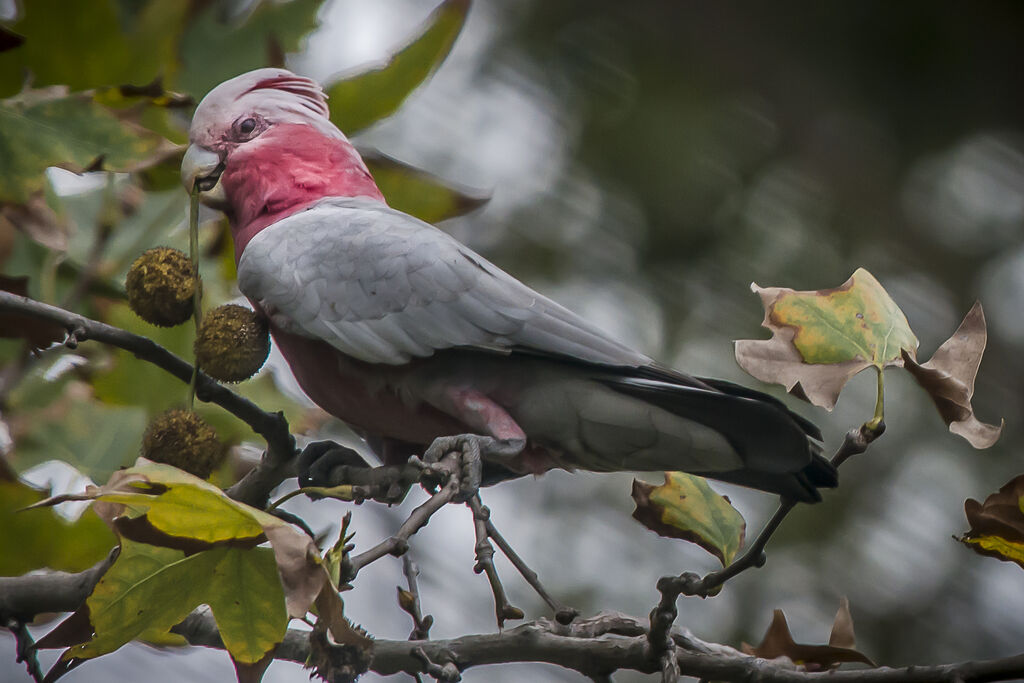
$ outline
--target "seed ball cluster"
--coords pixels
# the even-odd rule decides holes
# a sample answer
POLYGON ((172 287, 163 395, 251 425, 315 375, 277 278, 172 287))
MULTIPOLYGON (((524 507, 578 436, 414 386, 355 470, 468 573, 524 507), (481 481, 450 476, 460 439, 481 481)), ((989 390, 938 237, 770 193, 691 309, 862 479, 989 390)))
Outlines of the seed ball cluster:
POLYGON ((179 409, 172 409, 154 418, 144 434, 141 449, 142 455, 150 460, 171 465, 204 479, 208 478, 221 461, 225 451, 214 429, 195 412, 179 409))
POLYGON ((215 379, 228 382, 240 382, 254 375, 262 366, 269 355, 270 343, 267 324, 264 319, 248 308, 233 304, 228 304, 216 308, 205 315, 198 331, 194 346, 197 362, 202 370, 215 379))
POLYGON ((163 327, 179 325, 189 319, 193 311, 193 298, 198 290, 199 280, 187 255, 182 251, 167 247, 156 247, 146 251, 135 260, 127 274, 126 287, 130 306, 137 315, 149 323, 163 327))

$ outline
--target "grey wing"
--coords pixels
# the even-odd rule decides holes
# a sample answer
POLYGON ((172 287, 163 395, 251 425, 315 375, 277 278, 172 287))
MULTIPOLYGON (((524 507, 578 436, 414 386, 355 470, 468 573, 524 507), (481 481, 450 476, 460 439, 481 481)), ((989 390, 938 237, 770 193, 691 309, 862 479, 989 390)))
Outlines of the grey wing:
POLYGON ((602 364, 635 366, 650 364, 650 359, 613 340, 575 314, 534 291, 434 227, 371 200, 331 198, 262 230, 245 248, 239 262, 239 288, 266 311, 276 325, 288 331, 325 340, 349 356, 372 363, 400 364, 450 347, 474 347, 502 351, 520 348, 602 364))

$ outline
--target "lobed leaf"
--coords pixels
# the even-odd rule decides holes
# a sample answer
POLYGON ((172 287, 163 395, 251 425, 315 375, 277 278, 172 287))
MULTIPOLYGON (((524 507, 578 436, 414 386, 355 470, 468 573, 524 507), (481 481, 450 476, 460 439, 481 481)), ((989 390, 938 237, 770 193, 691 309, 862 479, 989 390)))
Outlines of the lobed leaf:
MULTIPOLYGON (((288 620, 273 554, 269 549, 215 548, 187 556, 180 551, 143 544, 123 538, 119 557, 98 583, 83 608, 95 635, 85 642, 72 646, 63 658, 90 658, 111 652, 143 634, 164 632, 181 621, 200 604, 209 604, 225 644, 233 659, 246 663, 255 663, 283 639, 288 620)), ((68 618, 81 620, 81 613, 68 618)))
POLYGON ((415 38, 381 65, 345 76, 325 88, 331 102, 331 120, 343 131, 350 135, 395 112, 413 90, 429 77, 448 55, 464 24, 471 0, 445 0, 432 13, 418 30, 415 38))
POLYGON ((665 484, 657 487, 634 479, 632 495, 637 506, 632 516, 649 529, 662 536, 681 539, 697 544, 718 558, 724 567, 730 563, 743 543, 745 532, 745 520, 731 505, 728 499, 716 493, 702 477, 680 472, 665 472, 665 484))
POLYGON ((248 549, 265 538, 271 545, 282 585, 288 614, 296 618, 304 617, 323 586, 325 577, 316 547, 309 537, 278 518, 229 498, 216 486, 174 467, 139 458, 134 467, 116 472, 103 487, 91 487, 83 494, 62 495, 42 501, 35 506, 53 505, 69 500, 93 500, 96 512, 126 539, 194 553, 225 547, 248 549))
POLYGON ((798 291, 781 287, 762 288, 752 283, 752 290, 760 296, 765 309, 764 327, 774 332, 770 340, 737 340, 735 350, 736 360, 745 371, 763 381, 782 384, 791 393, 829 410, 833 408, 840 392, 850 378, 868 367, 882 368, 902 364, 903 353, 915 356, 918 342, 903 313, 876 279, 865 269, 859 268, 844 284, 836 288, 811 291, 798 291))

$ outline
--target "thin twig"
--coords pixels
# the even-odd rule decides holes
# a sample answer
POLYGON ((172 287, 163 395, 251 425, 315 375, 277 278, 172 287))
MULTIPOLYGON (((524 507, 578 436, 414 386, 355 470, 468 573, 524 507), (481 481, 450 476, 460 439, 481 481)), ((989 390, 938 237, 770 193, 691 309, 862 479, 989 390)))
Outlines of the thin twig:
MULTIPOLYGON (((765 548, 776 531, 796 505, 794 501, 782 497, 778 508, 743 554, 721 570, 711 572, 702 577, 692 572, 685 572, 677 576, 662 577, 656 584, 662 598, 650 614, 651 626, 649 637, 652 657, 662 662, 663 680, 673 680, 679 676, 665 663, 664 654, 672 648, 668 634, 677 615, 675 604, 680 595, 707 597, 717 592, 725 582, 749 569, 762 567, 766 561, 765 548)), ((884 433, 886 423, 879 419, 873 419, 858 428, 850 430, 830 461, 837 468, 850 457, 864 452, 872 442, 884 433)))
MULTIPOLYGON (((763 566, 766 560, 765 551, 766 545, 788 515, 797 504, 783 497, 778 508, 762 529, 755 540, 742 555, 725 568, 708 574, 699 579, 693 573, 687 573, 675 578, 682 594, 706 597, 727 581, 746 570, 763 566)), ((885 425, 883 421, 871 420, 860 427, 851 430, 846 434, 843 442, 832 457, 831 462, 837 468, 850 457, 864 452, 872 442, 884 433, 885 425)))
MULTIPOLYGON (((233 498, 260 507, 264 506, 270 491, 285 479, 294 475, 291 467, 295 452, 295 444, 283 414, 263 411, 255 404, 201 372, 197 376, 196 397, 202 401, 217 404, 240 419, 266 440, 269 448, 260 464, 226 492, 233 498)), ((189 363, 148 338, 29 298, 0 291, 0 310, 19 313, 55 323, 64 327, 73 343, 89 340, 97 341, 129 351, 139 359, 157 366, 186 383, 192 379, 193 367, 189 363)))
POLYGON ((488 539, 487 521, 491 512, 484 506, 478 494, 471 497, 467 503, 473 514, 476 543, 475 547, 476 561, 474 572, 479 573, 483 572, 488 580, 494 597, 495 611, 499 629, 503 628, 505 620, 519 619, 524 617, 523 611, 510 604, 493 562, 494 550, 488 539))
POLYGON ((409 640, 429 640, 429 633, 434 618, 430 615, 423 616, 417 578, 420 570, 418 566, 409 554, 405 554, 402 558, 403 564, 403 572, 406 578, 408 586, 408 605, 402 598, 402 589, 399 588, 399 600, 402 607, 413 619, 414 627, 409 636, 409 640))
POLYGON ((557 622, 563 624, 568 624, 579 615, 579 611, 562 603, 550 595, 540 582, 539 577, 519 556, 503 536, 499 533, 489 516, 485 521, 487 534, 528 583, 554 612, 557 622))
POLYGON ((457 474, 459 469, 458 456, 453 454, 446 457, 437 465, 447 473, 445 484, 425 502, 413 510, 396 533, 368 550, 352 558, 343 581, 351 581, 362 568, 387 555, 401 556, 407 551, 409 538, 428 523, 432 515, 453 499, 459 491, 459 478, 457 474))

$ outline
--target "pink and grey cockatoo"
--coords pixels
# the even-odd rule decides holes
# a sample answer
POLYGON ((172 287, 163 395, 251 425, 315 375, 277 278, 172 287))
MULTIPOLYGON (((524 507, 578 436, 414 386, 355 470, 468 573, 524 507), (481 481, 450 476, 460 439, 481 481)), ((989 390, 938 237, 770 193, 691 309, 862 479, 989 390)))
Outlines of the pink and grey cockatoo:
POLYGON ((660 365, 509 275, 435 227, 389 207, 357 151, 329 119, 325 95, 318 83, 282 69, 264 68, 235 77, 214 88, 196 108, 181 172, 188 189, 198 182, 202 201, 228 214, 234 241, 240 290, 268 320, 273 337, 306 394, 323 409, 352 426, 385 463, 393 464, 453 442, 439 438, 459 434, 482 454, 484 483, 556 468, 608 471, 682 470, 807 501, 821 499, 817 488, 836 485, 835 469, 818 453, 819 430, 767 395, 726 382, 695 378, 660 365))

